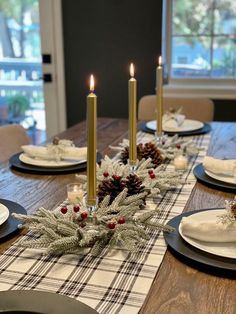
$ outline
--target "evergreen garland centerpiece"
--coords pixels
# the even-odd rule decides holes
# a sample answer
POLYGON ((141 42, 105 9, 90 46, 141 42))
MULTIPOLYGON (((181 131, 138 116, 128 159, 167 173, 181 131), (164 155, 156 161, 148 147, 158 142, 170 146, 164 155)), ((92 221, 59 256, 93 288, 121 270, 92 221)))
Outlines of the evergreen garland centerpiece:
MULTIPOLYGON (((182 183, 183 183, 179 173, 173 170, 167 170, 166 165, 162 164, 157 167, 154 166, 151 158, 141 160, 137 162, 135 173, 131 174, 129 164, 124 164, 117 160, 110 159, 108 156, 105 156, 100 165, 97 165, 97 176, 98 198, 100 202, 106 195, 110 195, 112 201, 124 188, 128 188, 128 195, 132 195, 138 193, 142 193, 143 205, 147 196, 151 197, 160 195, 167 190, 177 188, 182 183)), ((77 175, 78 181, 84 184, 84 190, 86 190, 87 180, 87 175, 77 175)))
MULTIPOLYGON (((150 142, 139 144, 137 146, 137 156, 140 161, 143 158, 148 159, 146 158, 151 158, 153 163, 156 167, 161 164, 167 162, 174 159, 176 155, 181 151, 185 156, 191 157, 197 155, 200 149, 195 145, 193 144, 191 139, 182 138, 177 135, 171 136, 163 135, 161 141, 157 146, 155 138, 150 142)), ((128 159, 129 153, 129 140, 125 139, 117 146, 110 146, 111 149, 117 152, 116 159, 120 160, 126 164, 128 159)))
POLYGON ((148 232, 149 229, 162 230, 169 232, 173 230, 171 227, 158 223, 156 216, 158 213, 158 209, 153 210, 136 216, 136 214, 142 201, 142 193, 130 196, 128 196, 128 189, 126 188, 111 202, 108 194, 98 206, 93 218, 94 220, 94 229, 87 228, 89 214, 87 211, 87 207, 83 205, 69 206, 64 205, 55 211, 52 211, 41 208, 33 215, 12 214, 14 217, 24 222, 23 226, 28 228, 37 236, 32 239, 25 237, 17 243, 18 245, 29 248, 42 248, 46 249, 46 253, 55 255, 66 254, 90 254, 94 256, 100 255, 105 247, 109 249, 121 247, 132 252, 139 250, 138 244, 143 244, 149 239, 148 232))
POLYGON ((180 138, 177 134, 173 136, 164 135, 163 134, 162 139, 159 145, 159 149, 162 153, 165 159, 169 160, 173 160, 178 153, 180 152, 190 158, 197 155, 199 153, 200 149, 200 148, 195 145, 192 141, 193 140, 181 137, 180 138))

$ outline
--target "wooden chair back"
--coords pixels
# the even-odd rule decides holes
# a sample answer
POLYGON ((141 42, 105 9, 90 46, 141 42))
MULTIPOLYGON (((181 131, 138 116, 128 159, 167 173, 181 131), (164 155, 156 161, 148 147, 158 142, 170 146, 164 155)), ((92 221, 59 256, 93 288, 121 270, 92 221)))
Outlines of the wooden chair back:
MULTIPOLYGON (((207 98, 202 97, 196 98, 197 97, 191 98, 184 98, 165 97, 163 100, 163 112, 167 111, 171 108, 178 109, 182 106, 182 112, 188 119, 192 119, 202 121, 213 121, 214 115, 214 104, 212 100, 207 98)), ((140 100, 138 104, 138 120, 154 120, 156 115, 156 95, 144 95, 140 100)))
POLYGON ((12 124, 10 125, 5 125, 0 127, 0 162, 2 162, 7 161, 10 157, 16 153, 21 151, 21 146, 24 145, 30 144, 30 139, 27 134, 25 129, 20 125, 16 124, 12 124))

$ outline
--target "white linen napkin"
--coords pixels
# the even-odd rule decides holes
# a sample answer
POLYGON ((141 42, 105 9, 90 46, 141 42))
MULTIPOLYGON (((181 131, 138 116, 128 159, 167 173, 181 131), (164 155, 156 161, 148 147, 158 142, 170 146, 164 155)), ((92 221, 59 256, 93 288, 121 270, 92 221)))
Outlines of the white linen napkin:
POLYGON ((184 123, 185 117, 186 116, 177 112, 175 113, 168 112, 163 115, 162 123, 163 121, 163 127, 170 128, 177 128, 181 126, 184 123))
POLYGON ((25 145, 21 146, 22 149, 25 154, 32 158, 47 160, 63 160, 67 159, 74 160, 86 160, 87 158, 87 147, 75 147, 72 143, 71 141, 64 140, 60 140, 58 144, 56 145, 52 144, 48 144, 47 146, 25 145))
POLYGON ((208 242, 236 242, 236 223, 226 224, 221 221, 220 222, 216 216, 215 222, 214 220, 209 221, 205 220, 200 221, 200 220, 196 221, 193 214, 193 216, 183 217, 181 221, 182 234, 197 240, 208 242))
POLYGON ((222 175, 232 177, 236 177, 236 159, 234 160, 224 160, 216 159, 212 157, 208 156, 205 156, 203 161, 203 165, 204 169, 213 173, 217 175, 222 175))

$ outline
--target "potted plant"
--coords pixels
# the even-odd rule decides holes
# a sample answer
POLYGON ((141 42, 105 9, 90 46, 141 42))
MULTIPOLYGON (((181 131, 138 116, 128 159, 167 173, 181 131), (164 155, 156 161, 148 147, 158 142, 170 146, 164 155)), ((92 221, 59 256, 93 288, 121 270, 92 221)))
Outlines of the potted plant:
POLYGON ((14 118, 22 116, 24 116, 26 111, 30 109, 30 103, 29 99, 25 96, 20 94, 15 94, 17 95, 10 96, 8 99, 8 113, 10 117, 14 118))
POLYGON ((1 126, 2 122, 8 118, 8 110, 7 101, 6 97, 0 96, 0 124, 1 126))

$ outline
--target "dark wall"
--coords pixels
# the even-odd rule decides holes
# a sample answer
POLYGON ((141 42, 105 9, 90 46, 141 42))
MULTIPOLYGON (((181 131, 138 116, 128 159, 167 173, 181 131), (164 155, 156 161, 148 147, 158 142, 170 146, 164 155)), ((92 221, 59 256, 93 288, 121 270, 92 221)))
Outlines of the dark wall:
POLYGON ((161 23, 162 1, 152 0, 89 0, 62 0, 65 58, 66 91, 67 99, 67 113, 68 127, 86 118, 86 96, 89 91, 89 77, 92 72, 95 77, 96 85, 95 90, 98 97, 98 116, 123 117, 128 117, 128 103, 127 88, 129 76, 129 64, 133 61, 136 71, 135 76, 138 82, 138 99, 143 95, 155 92, 155 71, 158 57, 161 52, 161 23))
POLYGON ((223 100, 219 99, 217 100, 213 99, 215 106, 214 120, 219 121, 229 121, 236 122, 236 100, 223 100))

